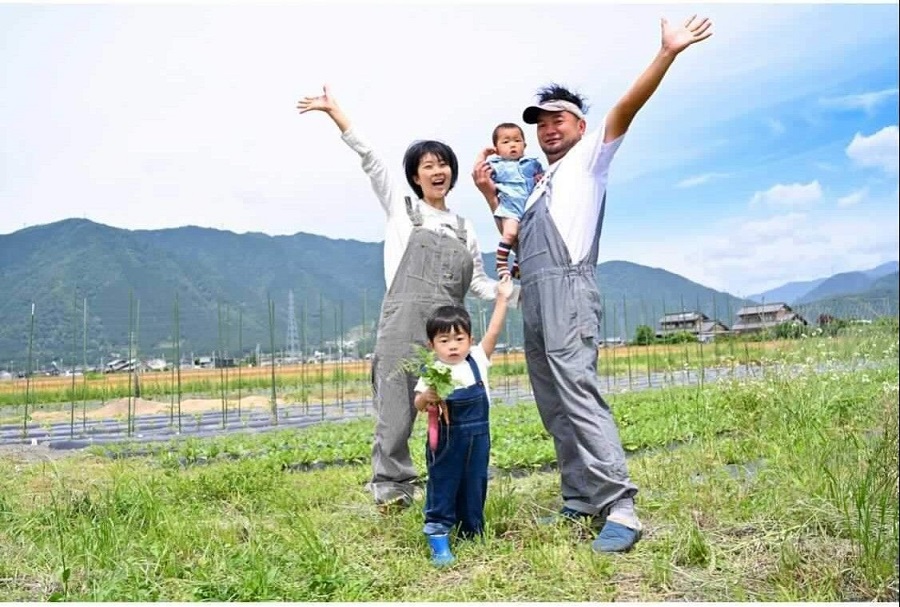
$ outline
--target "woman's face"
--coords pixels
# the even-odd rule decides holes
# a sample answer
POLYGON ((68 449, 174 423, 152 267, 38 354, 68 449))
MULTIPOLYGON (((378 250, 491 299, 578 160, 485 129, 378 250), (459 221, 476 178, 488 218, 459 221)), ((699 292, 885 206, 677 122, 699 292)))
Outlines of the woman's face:
POLYGON ((432 153, 428 153, 422 156, 419 162, 416 176, 414 178, 415 183, 422 188, 423 199, 429 202, 436 202, 443 201, 450 189, 452 178, 452 172, 449 164, 432 153))

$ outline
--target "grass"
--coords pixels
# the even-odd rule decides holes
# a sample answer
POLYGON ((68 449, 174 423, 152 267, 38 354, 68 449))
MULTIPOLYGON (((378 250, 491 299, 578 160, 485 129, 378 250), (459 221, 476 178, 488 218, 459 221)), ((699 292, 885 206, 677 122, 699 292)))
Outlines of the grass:
MULTIPOLYGON (((443 572, 431 569, 422 533, 421 497, 413 508, 389 516, 377 512, 365 490, 372 420, 318 426, 301 431, 175 443, 147 457, 112 459, 94 453, 24 466, 0 459, 0 591, 8 600, 145 601, 253 600, 328 601, 814 601, 897 600, 898 514, 897 477, 897 362, 878 368, 762 377, 646 393, 617 395, 611 399, 630 458, 630 471, 641 490, 637 501, 646 537, 627 555, 594 555, 588 547, 594 532, 576 525, 541 526, 536 518, 558 508, 558 475, 552 471, 553 449, 532 404, 493 408, 493 477, 487 505, 488 528, 483 542, 455 543, 458 563, 443 572)), ((413 440, 416 463, 422 469, 424 428, 418 423, 413 440)))

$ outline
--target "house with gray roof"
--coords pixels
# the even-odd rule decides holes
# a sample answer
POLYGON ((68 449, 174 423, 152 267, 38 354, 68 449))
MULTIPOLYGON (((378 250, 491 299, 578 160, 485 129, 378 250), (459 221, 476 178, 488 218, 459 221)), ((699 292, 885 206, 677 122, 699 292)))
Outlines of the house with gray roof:
POLYGON ((660 327, 656 334, 656 338, 663 338, 674 333, 687 332, 696 336, 698 341, 705 342, 711 341, 717 335, 727 334, 730 330, 725 324, 718 320, 710 318, 700 311, 689 311, 691 312, 669 313, 664 315, 658 322, 660 327))
POLYGON ((737 334, 747 334, 772 329, 780 325, 790 323, 808 325, 807 321, 799 314, 791 309, 789 305, 783 302, 776 302, 760 305, 742 307, 737 312, 737 322, 732 326, 732 331, 737 334))

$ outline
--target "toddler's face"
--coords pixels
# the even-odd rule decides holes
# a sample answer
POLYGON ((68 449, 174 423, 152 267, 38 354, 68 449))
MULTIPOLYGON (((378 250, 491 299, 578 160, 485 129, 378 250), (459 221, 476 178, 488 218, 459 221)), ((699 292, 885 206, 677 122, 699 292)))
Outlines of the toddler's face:
POLYGON ((464 361, 469 353, 472 345, 472 337, 468 334, 454 329, 449 332, 437 334, 430 344, 434 352, 437 359, 446 364, 455 364, 464 361))
POLYGON ((522 132, 517 128, 505 128, 498 132, 496 147, 498 155, 505 159, 517 160, 522 157, 526 146, 522 132))

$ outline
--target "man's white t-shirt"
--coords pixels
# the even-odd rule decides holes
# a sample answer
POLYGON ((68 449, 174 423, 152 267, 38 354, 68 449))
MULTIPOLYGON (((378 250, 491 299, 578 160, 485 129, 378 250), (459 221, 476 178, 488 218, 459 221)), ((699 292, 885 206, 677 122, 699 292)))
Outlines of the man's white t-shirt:
MULTIPOLYGON (((462 362, 450 365, 436 360, 436 366, 438 366, 451 369, 451 377, 456 387, 459 388, 470 387, 476 383, 475 377, 467 360, 463 360, 462 362)), ((474 360, 478 368, 484 387, 490 399, 490 394, 488 380, 488 369, 491 364, 480 343, 470 348, 470 353, 474 360)), ((425 392, 428 388, 423 379, 420 377, 415 387, 415 392, 425 392)))
POLYGON ((577 264, 585 258, 591 249, 603 198, 607 187, 609 167, 616 152, 624 139, 624 134, 611 142, 603 143, 604 130, 600 129, 586 135, 561 159, 550 166, 543 180, 534 190, 526 203, 526 210, 538 200, 549 182, 553 190, 548 203, 550 215, 567 248, 572 263, 577 264))

